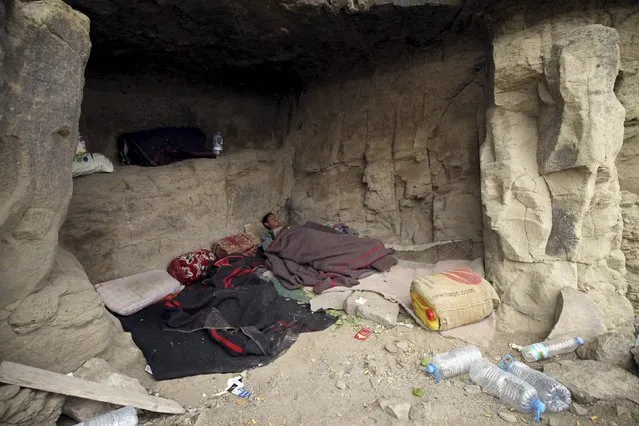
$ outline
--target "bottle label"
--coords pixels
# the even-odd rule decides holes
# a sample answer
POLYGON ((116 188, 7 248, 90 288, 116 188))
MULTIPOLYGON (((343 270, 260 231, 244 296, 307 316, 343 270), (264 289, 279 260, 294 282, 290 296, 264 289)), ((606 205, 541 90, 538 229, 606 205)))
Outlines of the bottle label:
POLYGON ((540 360, 544 359, 549 358, 549 352, 548 348, 545 344, 541 343, 535 343, 537 344, 532 344, 530 347, 531 351, 534 356, 536 360, 540 360))

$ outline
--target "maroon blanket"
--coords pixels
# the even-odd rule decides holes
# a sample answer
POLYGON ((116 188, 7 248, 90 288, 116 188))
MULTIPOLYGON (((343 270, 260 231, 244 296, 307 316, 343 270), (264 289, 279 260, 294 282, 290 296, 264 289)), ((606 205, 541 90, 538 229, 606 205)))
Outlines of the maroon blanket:
POLYGON ((268 248, 266 254, 268 267, 289 287, 314 286, 314 292, 319 293, 334 286, 352 286, 358 284, 358 278, 376 271, 385 271, 397 263, 393 250, 385 248, 380 240, 336 233, 330 228, 310 222, 284 231, 280 235, 268 248))

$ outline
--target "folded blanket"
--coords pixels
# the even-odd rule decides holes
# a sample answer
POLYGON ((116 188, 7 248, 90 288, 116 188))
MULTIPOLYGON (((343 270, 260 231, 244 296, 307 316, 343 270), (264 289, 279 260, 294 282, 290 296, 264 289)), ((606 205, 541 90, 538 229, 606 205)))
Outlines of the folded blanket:
POLYGON ((376 271, 385 271, 398 262, 393 255, 394 251, 386 248, 381 241, 373 238, 359 238, 355 236, 337 233, 331 228, 310 222, 283 231, 280 235, 268 248, 266 254, 268 267, 289 287, 313 286, 317 294, 329 288, 337 286, 352 286, 358 284, 358 279, 376 271))

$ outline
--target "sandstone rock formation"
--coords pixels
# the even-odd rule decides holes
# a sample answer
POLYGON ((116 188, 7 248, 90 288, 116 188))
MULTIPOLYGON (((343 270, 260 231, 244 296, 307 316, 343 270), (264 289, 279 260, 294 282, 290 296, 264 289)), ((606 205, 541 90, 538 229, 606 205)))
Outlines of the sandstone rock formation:
POLYGON ((471 259, 480 254, 473 251, 473 242, 480 247, 482 235, 478 148, 484 129, 485 56, 482 44, 469 34, 431 52, 381 66, 374 74, 346 74, 342 83, 320 80, 302 92, 297 101, 285 96, 274 102, 267 97, 238 94, 236 98, 197 95, 197 87, 176 90, 177 79, 160 87, 140 79, 122 78, 123 89, 116 88, 112 79, 102 78, 89 83, 81 127, 86 128, 87 144, 109 154, 115 160, 115 139, 117 132, 164 125, 200 125, 210 134, 216 127, 229 130, 228 151, 214 161, 189 161, 158 168, 121 167, 112 175, 91 175, 74 180, 74 193, 61 234, 61 243, 79 258, 93 283, 154 268, 164 268, 173 256, 198 248, 209 247, 215 239, 238 232, 243 224, 258 220, 268 210, 279 212, 295 221, 312 220, 330 223, 345 222, 362 233, 405 244, 450 240, 467 240, 469 249, 451 256, 471 259), (169 95, 170 101, 159 101, 169 95))
MULTIPOLYGON (((73 373, 74 377, 81 378, 90 381, 103 384, 110 387, 123 389, 141 394, 146 394, 147 390, 142 386, 138 380, 132 378, 121 374, 114 370, 107 362, 102 359, 96 358, 91 358, 79 369, 73 373)), ((68 397, 65 402, 63 409, 64 414, 79 422, 89 420, 116 409, 122 408, 116 405, 74 397, 68 397)))
POLYGON ((620 101, 624 105, 626 112, 624 143, 617 159, 617 165, 620 185, 622 192, 622 209, 624 224, 622 247, 626 260, 628 290, 627 297, 633 303, 635 315, 639 315, 639 236, 636 232, 639 215, 637 208, 637 202, 639 191, 639 185, 636 177, 639 170, 639 16, 630 9, 620 9, 613 13, 615 25, 620 35, 621 63, 621 69, 615 90, 620 101))
POLYGON ((172 258, 182 253, 201 248, 210 248, 215 240, 240 231, 245 224, 258 221, 268 211, 280 212, 286 200, 291 172, 286 166, 286 151, 268 151, 245 150, 236 154, 223 155, 215 160, 191 160, 157 168, 130 166, 119 168, 113 175, 97 174, 75 179, 74 192, 65 224, 60 235, 61 243, 77 255, 93 283, 129 275, 156 268, 165 269, 172 258))
POLYGON ((419 55, 379 69, 370 75, 346 75, 346 82, 319 81, 304 91, 292 119, 292 130, 284 142, 293 146, 294 185, 292 190, 290 209, 295 219, 309 218, 318 220, 347 222, 360 231, 380 237, 385 241, 412 244, 455 239, 482 240, 482 229, 479 184, 478 145, 484 134, 485 53, 483 44, 469 36, 449 41, 433 52, 419 55))
MULTIPOLYGON (((0 103, 0 202, 0 358, 65 373, 76 369, 88 358, 105 350, 113 334, 117 331, 78 261, 69 253, 58 247, 58 234, 72 191, 71 160, 77 140, 77 131, 84 80, 83 73, 90 49, 88 19, 59 0, 33 1, 4 2, 0 7, 0 20, 5 24, 2 40, 2 93, 0 103)), ((4 385, 0 390, 0 423, 5 424, 53 424, 58 416, 65 397, 4 385)))
POLYGON ((481 151, 482 196, 486 217, 487 276, 503 294, 504 307, 500 313, 501 326, 514 330, 522 329, 547 334, 553 323, 555 306, 560 289, 566 286, 586 292, 603 312, 608 330, 628 329, 632 320, 631 306, 625 297, 626 287, 621 240, 622 221, 619 206, 620 197, 615 160, 622 143, 625 112, 613 91, 619 67, 618 35, 614 29, 600 25, 583 25, 559 18, 524 30, 500 35, 493 41, 493 57, 495 68, 494 95, 495 105, 488 114, 487 138, 481 151), (532 317, 534 321, 521 321, 526 317, 532 317))
POLYGON ((578 355, 583 359, 595 360, 610 364, 626 370, 630 371, 634 363, 631 351, 634 347, 634 339, 632 334, 614 333, 607 333, 598 337, 591 342, 584 345, 577 350, 578 355))
POLYGON ((626 399, 639 404, 639 378, 624 370, 603 362, 590 360, 584 361, 572 361, 568 360, 545 364, 544 372, 566 386, 571 392, 573 400, 582 404, 590 404, 596 401, 614 401, 626 399))
POLYGON ((13 385, 0 385, 0 424, 10 426, 14 426, 22 425, 26 426, 35 425, 51 425, 55 424, 61 412, 61 408, 65 400, 64 396, 20 387, 13 385))

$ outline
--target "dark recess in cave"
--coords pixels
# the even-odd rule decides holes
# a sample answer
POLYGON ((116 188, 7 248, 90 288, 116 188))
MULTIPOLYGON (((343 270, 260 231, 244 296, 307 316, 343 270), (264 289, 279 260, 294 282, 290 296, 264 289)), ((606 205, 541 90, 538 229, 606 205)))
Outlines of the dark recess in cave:
MULTIPOLYGON (((208 0, 187 1, 171 0, 136 1, 80 0, 66 0, 70 5, 91 18, 92 51, 87 70, 88 77, 94 74, 167 75, 185 78, 189 81, 249 89, 261 92, 284 92, 297 91, 310 82, 357 68, 360 73, 384 64, 400 61, 418 50, 427 49, 449 37, 466 31, 479 29, 483 25, 469 9, 460 5, 427 4, 413 7, 398 7, 391 4, 376 6, 364 11, 333 10, 326 6, 293 6, 294 1, 208 0)), ((421 1, 416 3, 442 3, 421 1)))

